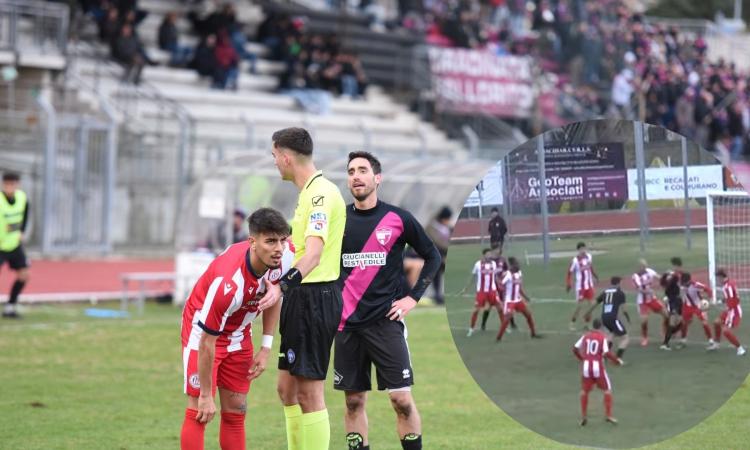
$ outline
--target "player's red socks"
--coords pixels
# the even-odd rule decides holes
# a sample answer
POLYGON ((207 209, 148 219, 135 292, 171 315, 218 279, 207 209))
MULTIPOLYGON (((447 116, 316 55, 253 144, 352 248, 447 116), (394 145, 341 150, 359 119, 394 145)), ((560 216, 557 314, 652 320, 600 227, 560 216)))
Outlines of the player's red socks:
MULTIPOLYGON (((681 338, 684 339, 687 337, 688 327, 688 323, 685 321, 684 320, 681 324, 681 338)), ((709 338, 710 336, 710 329, 709 331, 709 338)))
POLYGON ((707 339, 711 339, 711 332, 710 328, 707 324, 703 324, 703 327, 705 335, 707 339))
POLYGON ((497 336, 496 340, 499 341, 501 340, 506 330, 509 323, 509 321, 506 316, 506 318, 502 321, 501 326, 499 332, 497 336))
POLYGON ((583 418, 587 417, 588 396, 588 392, 581 392, 580 396, 580 400, 582 416, 583 418))
POLYGON ((198 422, 196 418, 198 411, 194 409, 186 408, 184 421, 182 426, 181 435, 181 450, 204 450, 204 434, 206 424, 198 422))
POLYGON ((471 316, 471 319, 470 326, 473 330, 475 327, 478 315, 478 311, 474 311, 471 316))
POLYGON ((715 325, 714 323, 715 340, 717 343, 721 341, 721 337, 722 335, 721 330, 722 332, 722 328, 721 324, 716 323, 715 325))
POLYGON ((648 335, 648 324, 646 323, 642 323, 641 326, 641 334, 643 339, 647 339, 648 335))
POLYGON ((605 392, 604 394, 604 398, 605 412, 607 418, 612 417, 612 406, 613 400, 612 393, 610 392, 605 392))
POLYGON ((736 347, 740 347, 740 343, 736 336, 728 329, 724 331, 724 335, 730 343, 736 347))
POLYGON ((533 318, 530 313, 525 313, 524 315, 528 324, 532 336, 536 336, 535 325, 533 318))
POLYGON ((221 417, 219 438, 220 442, 220 446, 222 450, 245 450, 245 414, 222 412, 221 417))

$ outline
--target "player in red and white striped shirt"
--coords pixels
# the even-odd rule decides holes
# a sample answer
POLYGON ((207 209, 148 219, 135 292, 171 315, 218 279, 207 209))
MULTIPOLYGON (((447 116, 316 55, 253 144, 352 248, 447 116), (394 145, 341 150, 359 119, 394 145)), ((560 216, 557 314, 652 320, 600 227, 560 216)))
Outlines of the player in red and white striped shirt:
MULTIPOLYGON (((575 324, 583 301, 592 302, 594 298, 594 287, 598 277, 593 267, 593 258, 591 254, 587 252, 586 244, 580 241, 577 245, 578 254, 572 260, 566 275, 566 289, 568 292, 574 287, 577 304, 571 317, 570 330, 576 330, 575 324), (571 283, 575 275, 575 286, 571 283)), ((585 317, 584 321, 588 322, 585 317)))
POLYGON ((505 274, 502 280, 504 287, 505 297, 503 305, 503 317, 498 335, 495 341, 500 342, 515 312, 519 312, 525 317, 531 333, 531 337, 535 338, 539 337, 536 332, 533 318, 527 304, 530 300, 524 291, 523 286, 523 277, 519 263, 515 257, 508 258, 509 269, 505 274))
POLYGON ((709 326, 705 312, 701 308, 701 302, 706 298, 712 298, 712 290, 706 285, 697 281, 692 280, 691 274, 687 272, 682 272, 680 280, 683 293, 683 302, 682 315, 683 319, 681 331, 681 342, 684 346, 686 342, 688 329, 693 317, 696 317, 701 323, 709 345, 714 342, 711 335, 711 330, 709 326))
POLYGON ((716 271, 717 280, 722 286, 722 291, 724 303, 726 307, 714 324, 715 338, 715 342, 708 347, 708 350, 718 350, 722 334, 736 347, 738 356, 744 355, 746 351, 732 331, 732 329, 737 328, 740 324, 742 316, 742 310, 739 295, 735 281, 729 278, 725 269, 721 268, 716 271))
POLYGON ((280 311, 281 290, 275 285, 291 266, 294 251, 286 241, 289 231, 288 223, 279 212, 269 208, 261 208, 248 217, 249 237, 247 241, 231 245, 211 263, 195 285, 184 307, 181 338, 183 349, 184 391, 187 395, 187 407, 181 433, 181 450, 203 449, 205 426, 217 412, 213 397, 218 386, 221 403, 220 443, 222 450, 245 449, 245 427, 246 396, 251 380, 258 377, 265 369, 280 311), (263 317, 263 339, 261 348, 254 356, 251 335, 251 322, 260 313, 263 317))
MULTIPOLYGON (((496 275, 498 271, 498 265, 491 257, 492 249, 485 249, 483 252, 483 258, 476 262, 472 270, 472 276, 476 276, 476 293, 474 309, 471 316, 470 327, 466 336, 471 337, 474 331, 479 312, 483 311, 481 330, 485 330, 488 316, 491 307, 495 307, 498 312, 500 323, 503 316, 501 305, 498 294, 496 279, 496 275)), ((461 292, 465 292, 466 286, 461 292)))
POLYGON ((606 334, 601 331, 602 321, 597 318, 592 321, 593 329, 582 336, 575 344, 572 350, 577 359, 581 362, 581 386, 580 399, 582 416, 580 425, 584 427, 587 423, 587 410, 589 393, 595 385, 604 392, 604 402, 607 421, 616 425, 617 421, 612 415, 612 387, 603 360, 604 356, 620 366, 623 362, 611 352, 606 334))
POLYGON ((636 302, 641 321, 641 346, 648 346, 648 321, 650 313, 659 314, 662 318, 662 326, 663 332, 665 332, 668 318, 668 315, 663 303, 659 301, 654 290, 655 285, 659 282, 659 274, 648 266, 647 262, 641 258, 638 271, 632 275, 633 284, 637 291, 636 302))

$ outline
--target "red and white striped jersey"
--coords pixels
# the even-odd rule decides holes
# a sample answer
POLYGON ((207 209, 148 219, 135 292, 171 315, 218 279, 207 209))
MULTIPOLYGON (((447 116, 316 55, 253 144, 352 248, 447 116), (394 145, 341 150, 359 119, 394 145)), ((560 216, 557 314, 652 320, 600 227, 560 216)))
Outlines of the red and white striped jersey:
POLYGON ((597 330, 592 330, 583 335, 574 345, 582 359, 582 376, 586 378, 598 378, 602 376, 606 376, 605 367, 603 362, 603 358, 610 350, 605 334, 597 330))
POLYGON ((249 262, 250 248, 248 240, 230 246, 212 262, 196 283, 183 309, 182 336, 182 345, 196 351, 203 332, 219 336, 216 345, 226 347, 229 352, 251 348, 251 323, 258 313, 258 300, 266 292, 268 282, 276 284, 291 266, 294 256, 292 244, 286 244, 282 258, 281 267, 267 271, 261 275, 254 274, 249 262))
POLYGON ((738 308, 740 303, 739 293, 738 293, 736 284, 734 280, 727 279, 722 286, 722 290, 724 301, 728 308, 733 309, 738 308))
POLYGON ((700 303, 703 298, 704 293, 708 297, 712 297, 712 292, 710 288, 706 285, 702 283, 695 281, 691 281, 689 285, 686 287, 684 289, 683 303, 695 307, 700 307, 700 303))
POLYGON ((521 292, 523 281, 523 276, 520 270, 514 273, 510 271, 506 271, 501 282, 504 288, 505 300, 506 303, 512 303, 521 302, 523 299, 521 292))
POLYGON ((647 268, 642 272, 637 272, 632 275, 632 280, 634 285, 638 291, 636 298, 637 298, 637 304, 641 304, 655 298, 654 291, 654 284, 659 280, 659 274, 651 268, 647 268))
POLYGON ((475 264, 472 273, 477 276, 476 285, 476 292, 485 293, 495 292, 497 288, 495 277, 497 270, 497 264, 493 261, 478 260, 475 264))
POLYGON ((593 261, 591 253, 587 253, 583 255, 576 255, 571 262, 568 273, 569 278, 571 273, 575 275, 575 284, 573 287, 577 292, 583 290, 594 288, 593 271, 593 261))

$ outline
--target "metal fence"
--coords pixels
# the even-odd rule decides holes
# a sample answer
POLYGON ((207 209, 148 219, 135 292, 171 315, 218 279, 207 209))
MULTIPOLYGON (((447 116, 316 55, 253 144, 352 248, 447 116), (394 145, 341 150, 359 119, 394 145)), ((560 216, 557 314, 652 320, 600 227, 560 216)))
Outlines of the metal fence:
POLYGON ((16 52, 32 47, 42 53, 55 52, 65 55, 67 43, 69 20, 69 9, 67 4, 47 2, 35 0, 0 0, 0 50, 16 52))
POLYGON ((460 218, 479 223, 474 228, 480 232, 479 239, 486 235, 489 208, 498 207, 510 226, 509 239, 533 239, 539 246, 538 252, 547 262, 550 252, 550 240, 562 236, 621 233, 638 235, 641 252, 645 252, 653 233, 662 231, 683 232, 686 250, 693 246, 693 230, 705 228, 704 195, 700 193, 707 189, 723 189, 725 172, 714 156, 686 138, 663 128, 632 121, 602 120, 576 123, 546 132, 528 141, 501 159, 501 204, 487 204, 480 194, 478 207, 465 208, 460 218), (566 152, 606 152, 619 153, 621 159, 607 159, 601 156, 591 156, 588 162, 576 163, 547 159, 557 151, 566 152))

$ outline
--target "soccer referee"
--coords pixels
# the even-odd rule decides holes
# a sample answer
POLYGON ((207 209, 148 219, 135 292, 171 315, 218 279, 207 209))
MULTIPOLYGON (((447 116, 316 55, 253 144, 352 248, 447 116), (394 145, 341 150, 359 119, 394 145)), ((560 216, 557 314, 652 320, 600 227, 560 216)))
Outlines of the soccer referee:
POLYGON ((313 143, 310 134, 302 128, 287 128, 273 133, 273 155, 282 179, 293 182, 300 192, 292 224, 292 241, 295 248, 295 260, 292 268, 282 279, 280 283, 284 296, 280 320, 281 343, 278 366, 279 370, 278 389, 285 411, 288 446, 289 450, 328 450, 330 438, 330 423, 324 399, 324 382, 328 368, 332 344, 341 318, 343 303, 342 296, 335 283, 339 277, 342 241, 346 222, 346 207, 340 191, 316 169, 312 159, 313 143))

